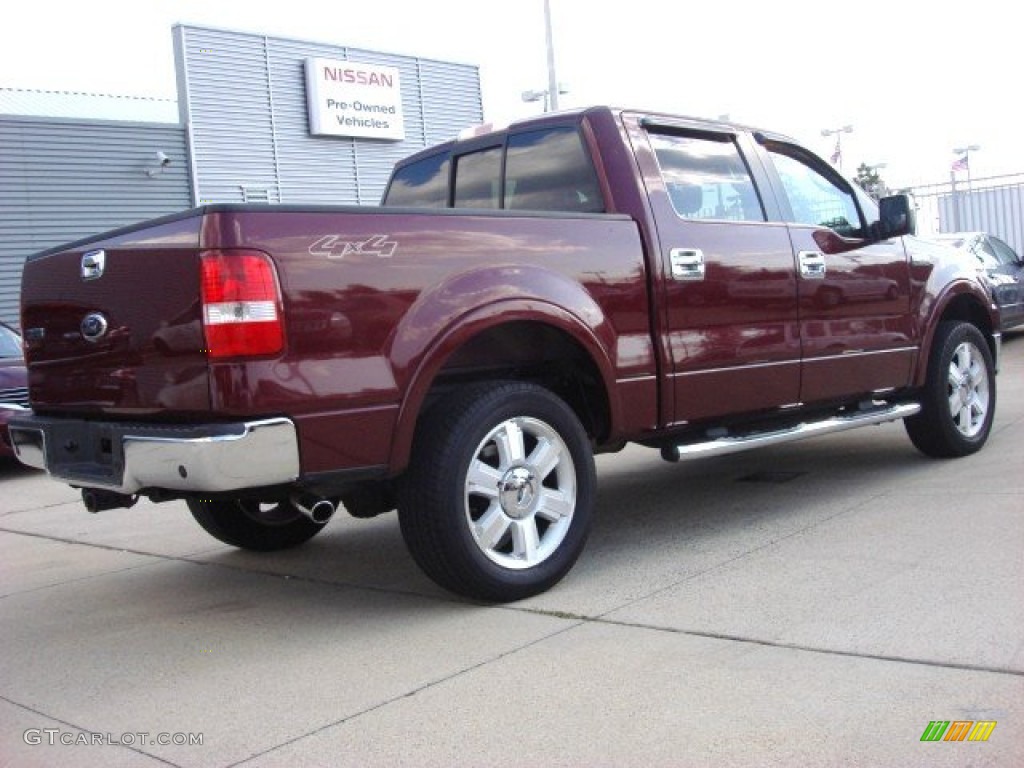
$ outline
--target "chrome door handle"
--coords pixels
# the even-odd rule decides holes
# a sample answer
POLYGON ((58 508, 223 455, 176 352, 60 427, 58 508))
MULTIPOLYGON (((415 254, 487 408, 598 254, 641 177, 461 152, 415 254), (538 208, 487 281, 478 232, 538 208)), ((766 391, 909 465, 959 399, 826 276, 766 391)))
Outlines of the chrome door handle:
POLYGON ((798 255, 799 268, 801 277, 808 279, 824 279, 826 275, 827 269, 824 254, 816 251, 801 251, 798 255))
POLYGON ((705 279, 706 267, 704 261, 704 255, 700 249, 673 248, 670 252, 670 258, 672 278, 678 281, 701 281, 705 279))

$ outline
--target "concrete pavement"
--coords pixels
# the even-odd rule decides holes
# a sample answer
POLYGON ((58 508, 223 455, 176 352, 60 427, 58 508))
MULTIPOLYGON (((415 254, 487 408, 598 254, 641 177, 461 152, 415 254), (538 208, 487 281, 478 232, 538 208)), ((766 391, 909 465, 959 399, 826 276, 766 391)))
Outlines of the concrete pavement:
POLYGON ((318 538, 293 551, 262 556, 233 550, 206 536, 179 502, 88 515, 73 491, 7 462, 0 469, 0 766, 201 766, 702 765, 1024 766, 1024 334, 1007 338, 995 430, 982 454, 951 462, 920 457, 897 423, 730 457, 671 466, 641 447, 599 459, 599 519, 585 554, 564 582, 544 595, 508 607, 477 606, 451 597, 422 576, 404 550, 394 514, 364 522, 340 516, 318 538), (923 730, 933 721, 996 721, 987 742, 921 742, 923 730))

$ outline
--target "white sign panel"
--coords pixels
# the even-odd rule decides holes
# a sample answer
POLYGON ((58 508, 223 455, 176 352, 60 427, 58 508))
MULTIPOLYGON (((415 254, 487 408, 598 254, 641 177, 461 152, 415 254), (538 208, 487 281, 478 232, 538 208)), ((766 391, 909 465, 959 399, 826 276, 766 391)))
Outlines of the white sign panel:
POLYGON ((307 99, 311 134, 355 137, 392 140, 405 139, 399 70, 393 67, 319 58, 306 59, 307 99))

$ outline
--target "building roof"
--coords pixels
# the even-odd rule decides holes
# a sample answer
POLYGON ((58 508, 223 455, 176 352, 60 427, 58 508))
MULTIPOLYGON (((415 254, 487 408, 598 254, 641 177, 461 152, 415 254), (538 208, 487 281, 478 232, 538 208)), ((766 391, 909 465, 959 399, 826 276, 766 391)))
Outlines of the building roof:
POLYGON ((173 99, 85 93, 78 92, 37 90, 0 87, 0 115, 11 115, 56 118, 70 118, 140 122, 179 123, 178 103, 173 99))

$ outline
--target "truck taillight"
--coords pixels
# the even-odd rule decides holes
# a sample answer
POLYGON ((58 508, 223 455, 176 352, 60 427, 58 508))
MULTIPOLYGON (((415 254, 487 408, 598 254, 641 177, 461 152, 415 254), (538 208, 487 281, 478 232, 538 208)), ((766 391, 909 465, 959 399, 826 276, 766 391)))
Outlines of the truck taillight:
POLYGON ((212 358, 243 357, 272 355, 282 351, 284 338, 282 318, 281 296, 273 264, 265 254, 249 251, 205 251, 201 258, 201 292, 203 308, 203 320, 208 356, 212 358))

